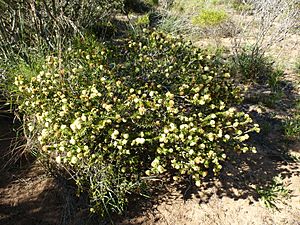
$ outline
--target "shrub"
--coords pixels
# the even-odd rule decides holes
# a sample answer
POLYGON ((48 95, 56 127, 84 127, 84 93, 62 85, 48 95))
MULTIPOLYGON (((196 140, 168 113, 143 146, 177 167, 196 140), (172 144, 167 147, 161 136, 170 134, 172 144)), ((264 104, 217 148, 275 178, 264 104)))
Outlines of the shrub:
POLYGON ((129 12, 143 13, 151 11, 152 8, 158 4, 158 1, 156 0, 124 0, 124 9, 129 12))
POLYGON ((276 78, 280 76, 279 71, 276 75, 273 66, 273 62, 262 53, 259 52, 259 50, 255 50, 251 48, 243 48, 238 54, 234 56, 233 61, 232 67, 233 73, 238 75, 239 76, 241 80, 262 83, 267 83, 270 78, 270 83, 275 82, 276 78))
POLYGON ((67 0, 57 0, 53 1, 47 0, 43 1, 15 0, 4 0, 0 2, 0 10, 3 12, 0 18, 0 58, 9 58, 13 61, 15 54, 20 55, 26 59, 28 51, 33 49, 39 51, 45 48, 55 50, 62 48, 63 44, 70 40, 71 34, 82 33, 84 28, 88 28, 94 25, 95 21, 105 20, 110 17, 112 13, 120 9, 123 5, 123 0, 90 0, 86 1, 76 0, 71 1, 67 0))
POLYGON ((233 151, 244 152, 255 149, 247 146, 245 142, 249 137, 250 132, 259 130, 258 125, 254 124, 249 116, 233 107, 240 99, 239 90, 232 86, 233 82, 225 67, 217 62, 214 56, 205 53, 180 39, 158 32, 145 31, 142 35, 130 38, 126 43, 113 47, 108 43, 98 44, 92 41, 82 41, 64 53, 61 58, 49 55, 40 71, 26 76, 20 70, 15 77, 16 101, 25 118, 25 130, 28 136, 36 135, 42 154, 58 165, 70 171, 80 190, 88 192, 91 200, 91 211, 109 212, 114 211, 122 211, 122 207, 126 201, 126 194, 135 189, 145 175, 152 175, 170 172, 176 180, 188 175, 193 177, 197 186, 210 170, 217 174, 220 170, 228 152, 233 151))
MULTIPOLYGON (((232 26, 235 30, 232 40, 233 45, 232 49, 237 61, 242 57, 255 69, 256 65, 261 66, 259 61, 263 61, 266 57, 266 53, 273 47, 284 40, 289 36, 293 34, 299 25, 300 12, 298 8, 297 9, 298 0, 272 0, 268 1, 252 0, 243 1, 239 0, 235 1, 235 2, 242 5, 240 13, 240 18, 235 20, 232 26), (244 45, 251 46, 245 53, 244 45)), ((277 51, 275 55, 279 55, 283 51, 277 51)), ((259 66, 256 70, 259 71, 259 66)))
POLYGON ((281 202, 285 204, 285 200, 289 199, 291 196, 292 192, 287 186, 280 175, 273 178, 270 184, 265 185, 264 187, 256 187, 256 190, 260 200, 262 204, 268 208, 274 208, 278 210, 279 210, 277 203, 281 202))
POLYGON ((300 139, 300 114, 299 110, 296 114, 291 117, 285 120, 284 125, 284 132, 287 137, 293 139, 300 139))
MULTIPOLYGON (((161 18, 158 28, 164 31, 174 34, 178 34, 183 35, 189 39, 195 40, 199 40, 199 36, 204 37, 214 38, 225 37, 231 36, 234 31, 229 16, 226 11, 220 9, 220 5, 224 6, 225 3, 222 1, 215 1, 193 0, 185 1, 181 0, 177 0, 166 10, 160 10, 161 18)), ((220 42, 217 39, 216 42, 220 42)))
POLYGON ((212 9, 202 9, 198 16, 194 17, 192 20, 193 24, 196 25, 203 27, 215 26, 220 24, 224 22, 228 19, 228 16, 226 12, 222 10, 212 9))
POLYGON ((252 9, 252 5, 246 2, 247 1, 237 0, 233 0, 231 4, 233 9, 234 9, 239 12, 243 12, 248 11, 252 9))

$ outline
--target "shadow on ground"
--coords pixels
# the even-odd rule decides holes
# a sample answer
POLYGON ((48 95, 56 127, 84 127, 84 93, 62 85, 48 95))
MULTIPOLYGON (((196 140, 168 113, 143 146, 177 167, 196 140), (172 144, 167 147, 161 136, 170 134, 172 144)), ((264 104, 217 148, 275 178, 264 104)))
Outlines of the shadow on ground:
POLYGON ((250 89, 246 95, 245 100, 240 109, 250 114, 253 119, 260 125, 261 131, 259 134, 252 134, 250 145, 257 147, 257 154, 250 153, 242 154, 232 153, 229 160, 223 165, 223 169, 218 178, 207 177, 200 188, 192 187, 186 195, 186 187, 182 191, 184 199, 189 198, 194 195, 199 197, 201 203, 207 203, 211 196, 216 193, 211 190, 217 186, 216 194, 221 198, 226 196, 236 200, 249 198, 250 202, 258 201, 257 187, 265 187, 271 183, 274 179, 280 175, 282 179, 300 175, 300 168, 299 159, 296 159, 290 155, 290 149, 293 141, 288 139, 284 134, 283 124, 284 124, 283 118, 288 114, 288 110, 295 108, 295 101, 300 98, 293 91, 292 83, 281 82, 280 87, 280 94, 275 98, 271 97, 279 93, 271 91, 270 88, 261 87, 250 89), (202 193, 200 197, 199 192, 202 193))

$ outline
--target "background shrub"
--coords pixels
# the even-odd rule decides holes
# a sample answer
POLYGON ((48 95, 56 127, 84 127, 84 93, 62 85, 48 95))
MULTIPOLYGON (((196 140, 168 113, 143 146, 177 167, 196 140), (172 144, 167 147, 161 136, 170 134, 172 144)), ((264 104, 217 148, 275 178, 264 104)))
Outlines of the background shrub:
MULTIPOLYGON (((266 83, 269 79, 274 77, 275 80, 275 74, 276 76, 273 65, 274 63, 262 53, 257 49, 247 48, 243 48, 237 55, 233 57, 233 61, 232 68, 234 72, 233 73, 237 74, 240 79, 246 81, 256 82, 261 83, 266 83)), ((280 76, 279 73, 278 76, 280 76)))
POLYGON ((222 10, 212 9, 202 9, 198 16, 194 17, 192 20, 193 24, 196 25, 203 27, 215 26, 220 24, 224 22, 228 19, 228 16, 226 12, 222 10))
POLYGON ((0 20, 0 54, 1 58, 8 58, 11 60, 16 60, 15 55, 19 55, 26 60, 28 56, 28 52, 33 51, 41 53, 44 49, 57 51, 61 49, 63 44, 71 40, 74 34, 78 33, 82 35, 84 29, 92 27, 96 21, 104 21, 111 17, 113 13, 121 9, 123 5, 123 0, 89 0, 85 1, 75 0, 71 1, 67 0, 47 0, 43 1, 17 0, 2 0, 0 3, 0 9, 2 13, 0 20))
POLYGON ((15 73, 14 92, 15 100, 25 118, 25 130, 27 135, 37 140, 41 155, 70 172, 80 190, 88 192, 91 204, 91 211, 108 212, 121 212, 126 201, 126 194, 132 191, 142 182, 145 175, 161 174, 167 172, 173 174, 175 180, 191 175, 198 186, 202 178, 210 171, 219 172, 228 152, 233 151, 244 152, 256 149, 248 147, 245 142, 249 137, 250 132, 259 130, 258 125, 254 124, 248 115, 233 108, 240 100, 239 90, 232 86, 233 82, 225 67, 212 55, 208 55, 188 43, 160 32, 145 31, 140 35, 131 37, 126 43, 114 46, 108 43, 99 44, 92 40, 79 41, 75 46, 62 54, 62 58, 53 55, 46 58, 40 70, 29 74, 22 69, 15 73))

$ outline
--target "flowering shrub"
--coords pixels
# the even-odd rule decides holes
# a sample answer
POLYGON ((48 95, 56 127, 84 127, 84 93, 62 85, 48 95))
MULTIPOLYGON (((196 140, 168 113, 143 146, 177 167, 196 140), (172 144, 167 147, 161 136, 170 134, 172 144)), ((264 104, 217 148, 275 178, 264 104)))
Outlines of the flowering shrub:
POLYGON ((208 169, 212 169, 216 174, 222 168, 221 162, 225 160, 228 152, 233 150, 245 152, 254 149, 247 146, 245 142, 249 137, 248 133, 259 129, 249 116, 233 107, 240 99, 239 90, 233 87, 230 75, 222 65, 212 56, 206 54, 189 43, 162 33, 145 31, 142 36, 132 37, 127 43, 113 47, 108 44, 99 44, 84 42, 76 47, 65 52, 61 59, 51 55, 46 59, 43 69, 36 74, 26 77, 21 74, 15 77, 15 84, 19 91, 17 101, 19 108, 27 118, 26 129, 30 136, 36 133, 42 153, 71 172, 80 189, 89 191, 92 206, 91 210, 110 211, 119 211, 125 200, 125 193, 134 189, 141 176, 159 174, 169 171, 175 171, 175 180, 185 175, 190 175, 195 179, 196 185, 200 185, 201 178, 207 175, 208 169))

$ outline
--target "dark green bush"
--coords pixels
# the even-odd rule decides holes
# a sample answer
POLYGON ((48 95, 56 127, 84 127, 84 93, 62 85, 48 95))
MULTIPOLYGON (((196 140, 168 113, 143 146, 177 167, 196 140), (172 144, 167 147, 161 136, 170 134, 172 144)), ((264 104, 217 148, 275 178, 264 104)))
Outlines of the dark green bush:
POLYGON ((233 107, 240 99, 239 90, 232 86, 233 82, 225 67, 211 55, 206 54, 189 43, 162 33, 145 31, 141 36, 131 37, 126 43, 113 47, 108 43, 99 44, 88 41, 83 41, 64 53, 61 58, 54 56, 47 57, 42 69, 37 73, 30 74, 17 71, 15 80, 16 101, 20 110, 25 116, 27 136, 38 138, 41 154, 70 171, 80 190, 88 192, 91 200, 91 211, 109 212, 114 211, 122 211, 122 207, 126 201, 126 194, 134 190, 146 175, 153 175, 168 172, 174 175, 175 180, 188 176, 192 176, 197 186, 210 169, 216 174, 220 171, 222 162, 230 151, 244 152, 256 149, 250 148, 245 144, 250 132, 259 130, 258 125, 254 124, 249 116, 233 107))
POLYGON ((268 83, 269 79, 273 79, 270 81, 271 83, 274 81, 280 76, 280 72, 274 70, 273 62, 271 60, 258 50, 254 49, 242 49, 233 59, 232 69, 233 73, 237 75, 241 80, 262 83, 268 83))
POLYGON ((285 120, 284 125, 284 132, 287 137, 292 139, 299 140, 300 138, 300 111, 298 110, 293 116, 285 120))

